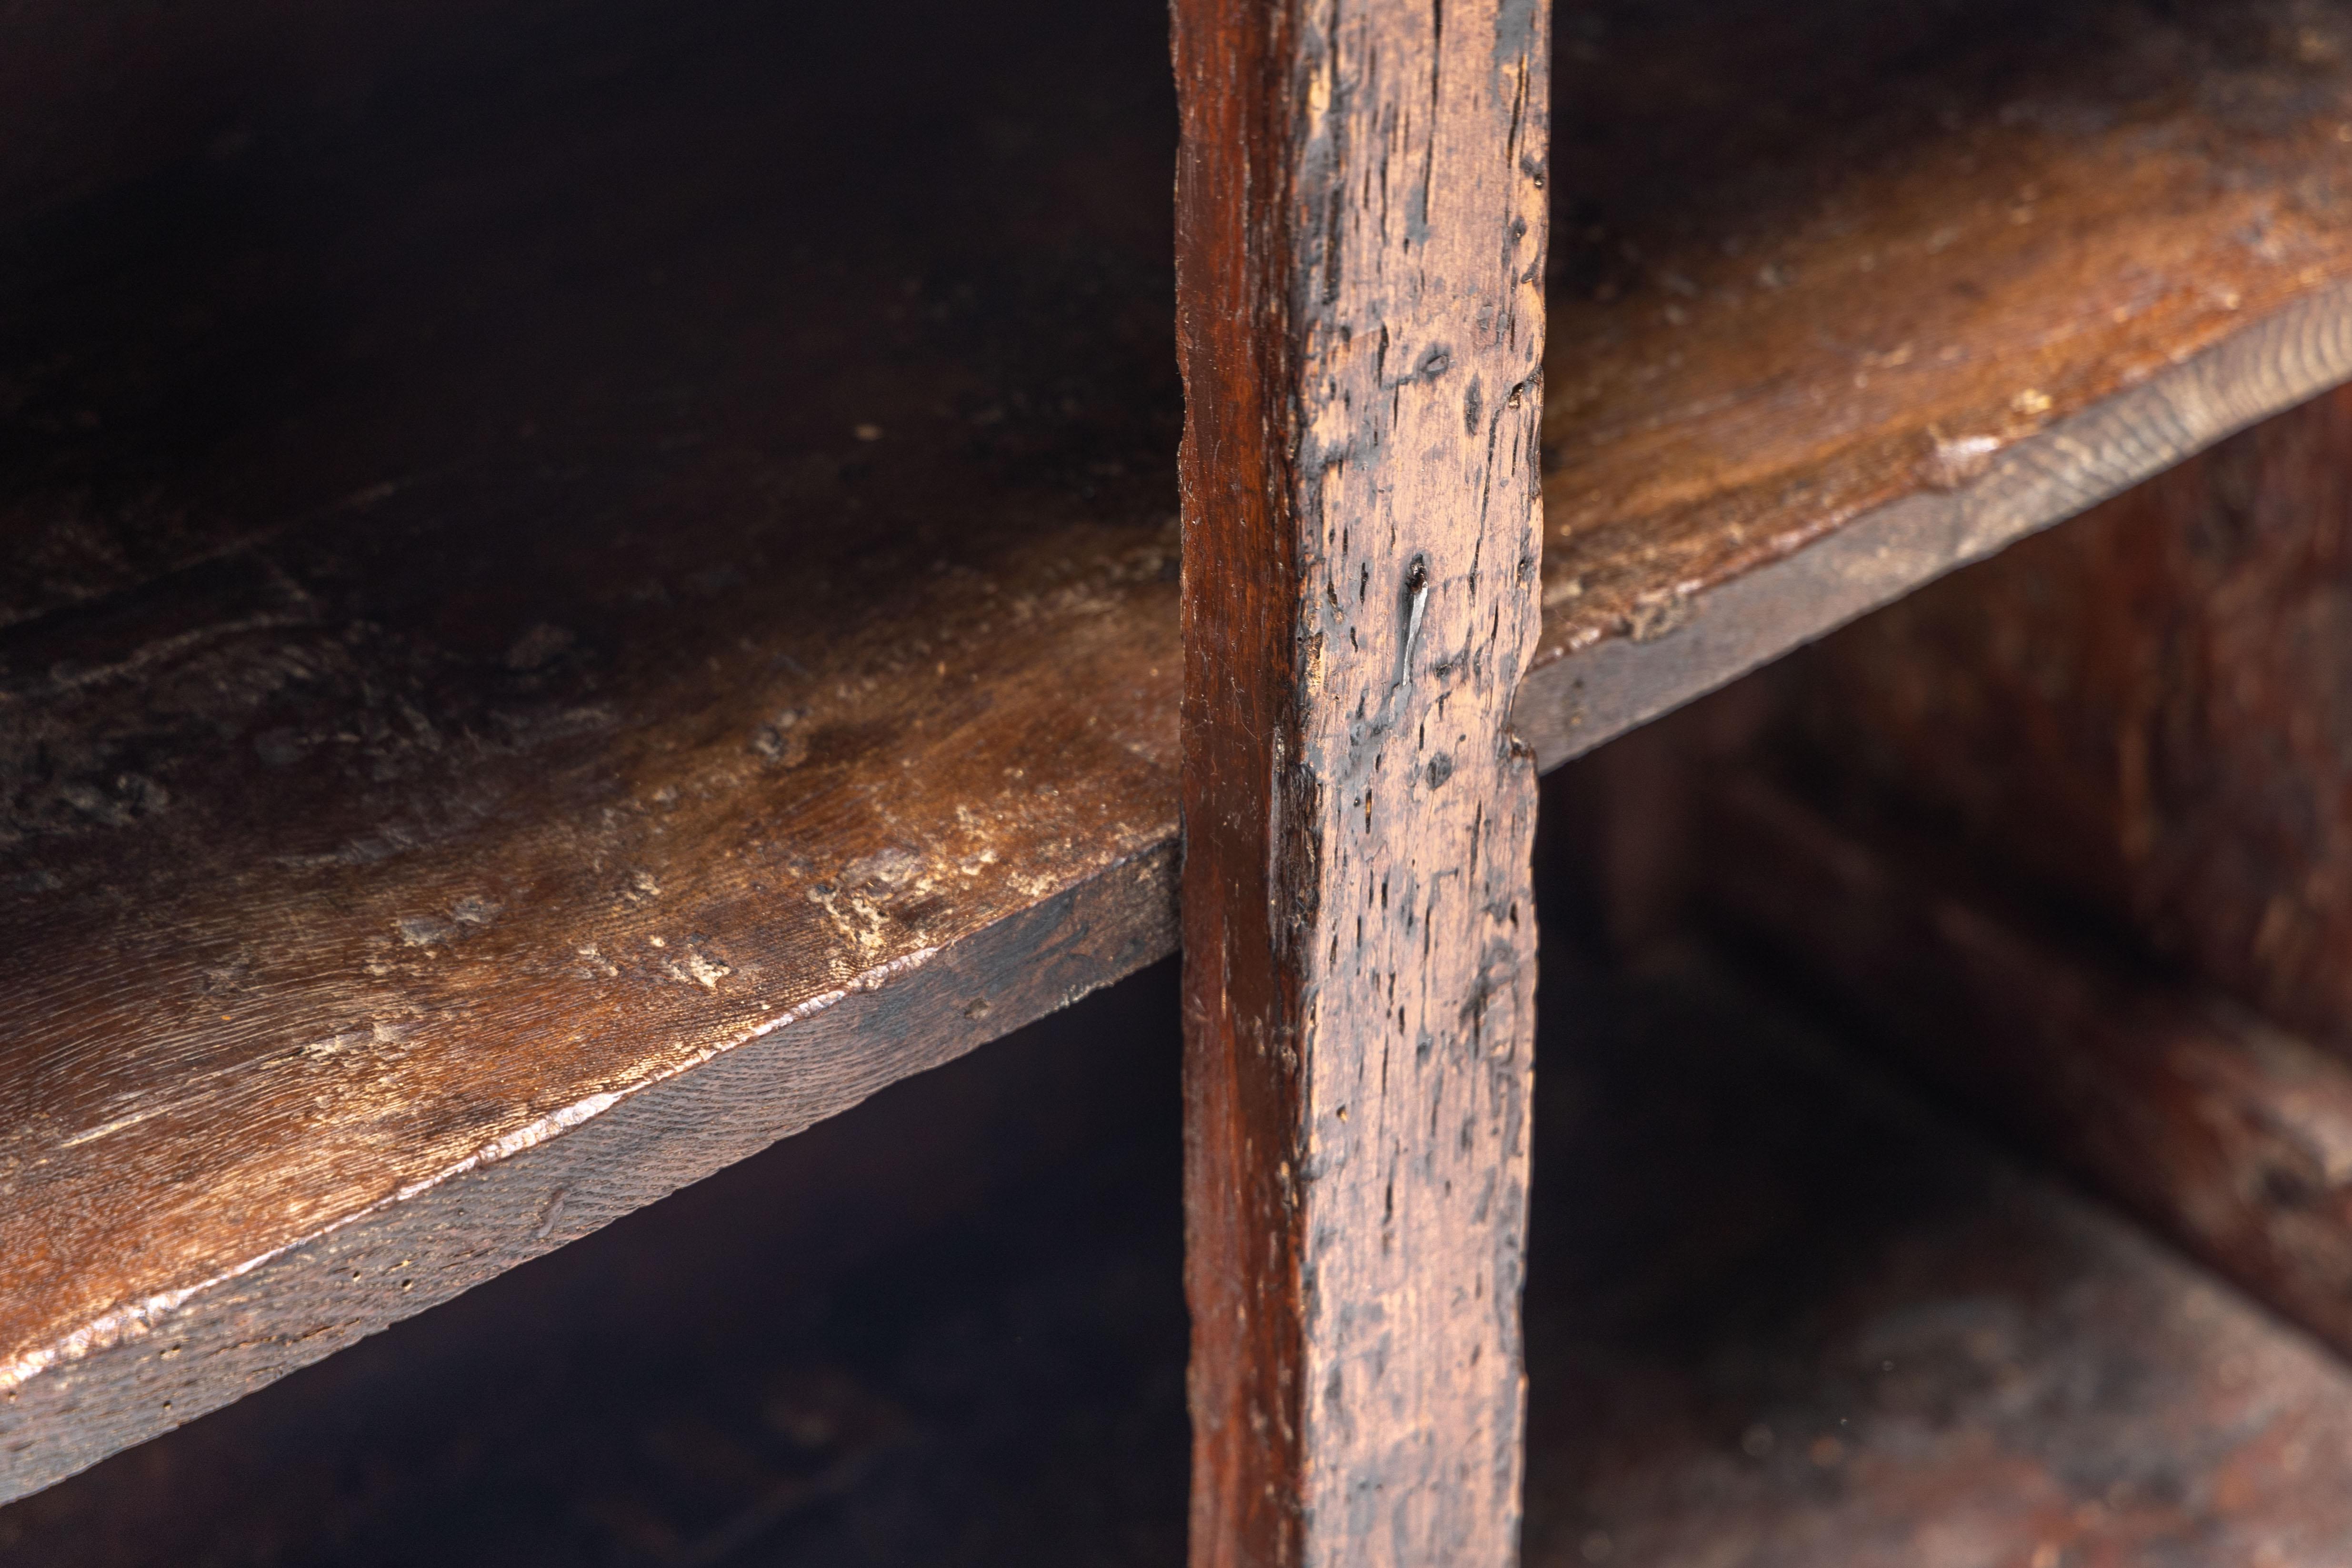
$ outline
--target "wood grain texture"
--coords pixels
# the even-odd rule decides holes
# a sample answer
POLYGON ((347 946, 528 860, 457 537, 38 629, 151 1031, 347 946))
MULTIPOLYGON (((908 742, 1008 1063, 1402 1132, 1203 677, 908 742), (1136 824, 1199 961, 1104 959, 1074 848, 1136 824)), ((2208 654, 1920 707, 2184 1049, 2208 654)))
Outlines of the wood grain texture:
POLYGON ((1971 1103, 2011 1134, 2105 1190, 2210 1266, 2342 1350, 2352 1351, 2352 1071, 2333 1056, 2203 988, 2154 976, 2070 939, 2063 927, 1912 842, 1834 822, 1775 787, 1752 779, 1716 795, 1703 893, 1717 907, 1770 941, 1794 972, 1817 981, 1873 1023, 1898 1057, 1971 1103))
POLYGON ((2099 913, 2141 945, 2283 1022, 2352 1051, 2352 395, 2340 392, 2261 425, 2156 481, 1826 643, 1804 671, 1811 728, 1859 775, 1851 783, 1938 812, 1965 837, 2099 913))
POLYGON ((247 145, 7 234, 6 430, 0 496, 0 945, 9 955, 0 1041, 0 1486, 17 1492, 171 1424, 1173 948, 1177 386, 1165 318, 1171 244, 1163 187, 1097 177, 1098 168, 1166 167, 1174 141, 1162 16, 1003 10, 908 41, 876 20, 809 24, 746 5, 668 14, 620 5, 597 13, 484 10, 464 74, 379 80, 363 113, 292 92, 247 145), (845 144, 877 69, 927 104, 926 136, 845 144), (1040 119, 1024 133, 985 95, 1028 79, 1040 119))
POLYGON ((0 1408, 0 1433, 12 1494, 44 1486, 606 1224, 850 1106, 897 1080, 941 1063, 1160 956, 1172 944, 1173 858, 1160 852, 987 928, 916 967, 861 983, 688 1069, 561 1111, 400 1192, 212 1279, 130 1301, 18 1359, 0 1408), (1160 906, 1161 919, 1139 921, 1128 904, 1138 896, 1160 906))
MULTIPOLYGON (((1106 955, 1170 940, 1166 890, 1128 872, 1175 844, 1179 695, 1166 20, 1156 6, 927 8, 911 30, 855 10, 779 19, 746 4, 499 4, 298 20, 264 0, 221 0, 140 30, 90 7, 12 11, 0 103, 0 933, 10 955, 0 1040, 0 1256, 32 1260, 0 1302, 0 1360, 43 1359, 85 1327, 310 1239, 566 1110, 653 1081, 864 977, 1106 879, 1106 955), (879 82, 919 111, 866 136, 879 82)), ((2099 9, 1690 5, 1583 11, 1560 47, 1573 107, 1552 361, 1558 429, 1605 438, 1588 458, 1554 438, 1549 583, 1587 573, 1546 625, 1601 634, 1530 674, 1522 730, 1550 762, 1948 565, 2002 516, 2040 522, 2345 373, 2336 266, 2339 8, 2219 4, 2154 21, 2130 49, 2078 47, 2099 9), (1927 429, 2018 441, 1958 490, 1917 489, 1901 447, 1927 429), (1783 217, 1822 265, 1764 274, 1747 214, 1783 217), (1739 451, 1779 477, 1664 499, 1634 480, 1718 476, 1739 451), (2011 225, 2008 181, 2030 162, 2069 196, 2011 225), (1888 479, 1927 521, 1881 535, 1860 473, 1888 479), (2021 342, 2051 409, 2006 414, 2021 342), (2118 275, 2147 283, 2146 318, 2112 324, 2118 275), (1830 242, 1887 235, 1899 270, 1830 242), (1657 601, 1637 642, 1607 609, 1657 601)), ((71 1418, 136 1433, 90 1380, 71 1418)))
MULTIPOLYGON (((1893 1103, 1863 1042, 1698 952, 1637 979, 1585 973, 1547 925, 1528 1322, 1531 1385, 1527 1562, 1548 1568, 1730 1563, 1739 1568, 2030 1568, 2037 1552, 2096 1568, 2338 1568, 2352 1556, 2352 1367, 2117 1214, 2005 1161, 1940 1115, 1893 1103)), ((412 1568, 416 1563, 753 1561, 770 1568, 985 1562, 1044 1568, 1176 1568, 1184 1562, 1184 1413, 1173 977, 1119 999, 1149 1069, 1108 1123, 1003 1055, 951 1068, 958 1093, 1036 1092, 1074 1114, 1045 1181, 939 1197, 964 1218, 873 1236, 881 1255, 848 1270, 779 1206, 824 1228, 803 1179, 843 1200, 927 1165, 934 1190, 1034 1152, 1002 1146, 1062 1124, 1000 1102, 995 1142, 949 1151, 864 1146, 919 1102, 940 1107, 948 1082, 914 1083, 681 1199, 688 1211, 615 1228, 239 1406, 0 1511, 0 1562, 126 1568, 229 1555, 244 1568, 412 1568), (615 1319, 604 1284, 648 1291, 615 1319)), ((1065 1024, 1055 1059, 1073 1078, 1124 1071, 1065 1024)))
POLYGON ((1930 0, 1794 6, 1717 3, 1591 7, 1561 38, 1554 313, 1548 372, 1546 622, 1520 724, 1549 767, 1941 573, 2130 486, 2220 438, 2352 376, 2352 7, 2250 0, 2187 8, 2116 0, 1955 6, 1930 0))
POLYGON ((1533 1019, 1532 759, 1509 733, 1509 706, 1535 635, 1548 12, 1538 0, 1430 6, 1389 0, 1318 5, 1186 0, 1174 12, 1183 135, 1179 168, 1179 339, 1188 392, 1184 479, 1188 1288, 1194 1319, 1192 1561, 1197 1564, 1501 1564, 1516 1560, 1523 1396, 1518 1333, 1533 1019))

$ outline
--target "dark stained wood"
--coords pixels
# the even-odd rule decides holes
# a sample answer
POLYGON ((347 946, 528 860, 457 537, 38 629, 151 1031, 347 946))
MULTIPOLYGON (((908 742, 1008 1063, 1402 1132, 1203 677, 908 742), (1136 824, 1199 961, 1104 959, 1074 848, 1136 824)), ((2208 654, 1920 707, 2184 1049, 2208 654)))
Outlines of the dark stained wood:
POLYGON ((1804 673, 1814 729, 1871 788, 1935 810, 2023 872, 2062 890, 2189 971, 2344 1052, 2352 1043, 2352 717, 2344 674, 2352 658, 2352 395, 2340 392, 2255 428, 2176 471, 1827 643, 1804 673))
POLYGON ((1180 1568, 1184 1553, 1185 1445, 1177 967, 1167 963, 772 1147, 707 1181, 209 1416, 0 1510, 0 1561, 14 1568, 94 1568, 229 1559, 247 1568, 405 1568, 419 1563, 908 1568, 948 1562, 1060 1564, 1083 1555, 1141 1568, 1180 1568))
MULTIPOLYGON (((226 0, 138 30, 89 8, 16 8, 0 64, 0 1255, 22 1270, 0 1294, 0 1490, 16 1490, 189 1415, 425 1299, 322 1317, 266 1270, 493 1151, 523 1172, 572 1139, 518 1140, 709 1060, 823 998, 904 983, 989 934, 1035 940, 1075 899, 1097 925, 1024 995, 1045 1006, 1171 948, 1179 685, 1165 22, 1155 6, 929 8, 912 29, 853 10, 776 18, 750 5, 414 7, 347 23, 226 0), (141 1404, 173 1332, 199 1333, 215 1299, 257 1332, 222 1378, 141 1404), (32 1439, 35 1384, 79 1354, 88 1370, 32 1439)), ((1554 269, 1552 538, 1546 647, 1599 638, 1535 674, 1518 722, 1548 762, 2341 375, 2337 7, 2221 4, 2151 19, 2130 8, 1746 7, 1583 10, 1560 48, 1578 127, 1554 189, 1577 250, 1554 269), (1880 506, 1927 428, 2015 441, 1981 476, 1880 506), (1969 218, 2030 166, 2078 218, 1969 218), (1805 265, 1727 298, 1766 259, 1723 249, 1772 215, 1805 265), (1864 232, 1909 248, 1869 275, 1833 242, 1864 232), (2029 362, 2051 409, 2020 414, 2000 365, 2029 362)), ((856 1044, 804 1070, 848 1095, 994 1032, 1020 1009, 976 996, 949 1037, 856 1044)), ((702 1167, 686 1156, 613 1189, 648 1194, 702 1167)), ((479 1265, 555 1244, 537 1220, 479 1265)), ((779 1099, 778 1132, 835 1096, 779 1099)))
MULTIPOLYGON (((2026 1568, 2040 1555, 2076 1568, 2336 1568, 2352 1554, 2352 1375, 2336 1358, 2105 1209, 2012 1168, 1948 1122, 1879 1091, 1862 1045, 1701 957, 1630 982, 1579 974, 1563 941, 1547 940, 1528 1328, 1531 1367, 1528 1560, 1549 1568, 1723 1563, 1751 1568, 2026 1568)), ((937 1082, 915 1084, 720 1178, 648 1222, 615 1227, 514 1278, 0 1513, 0 1562, 115 1568, 229 1557, 249 1568, 405 1568, 419 1561, 752 1561, 777 1568, 974 1561, 1173 1568, 1184 1560, 1182 1324, 1175 1096, 1124 1095, 1117 1120, 1067 1130, 1104 1153, 1057 1158, 1043 1185, 951 1200, 968 1219, 877 1238, 882 1256, 844 1278, 774 1207, 819 1215, 796 1178, 839 1174, 809 1156, 887 1169, 904 1155, 855 1152, 937 1082), (600 1281, 649 1291, 616 1322, 594 1295, 600 1281), (721 1301, 697 1300, 695 1281, 740 1281, 721 1301)), ((1176 1012, 1160 985, 1127 1022, 1156 1082, 1173 1079, 1176 1012)), ((1001 1081, 1003 1056, 955 1067, 955 1093, 1001 1081)), ((998 1137, 1053 1124, 1008 1101, 998 1137)), ((1090 1059, 1091 1009, 1059 1060, 1090 1059)), ((830 1190, 836 1209, 858 1206, 856 1180, 830 1190)), ((951 1184, 955 1155, 917 1155, 951 1184)))
POLYGON ((1166 166, 1174 138, 1160 14, 1074 25, 1060 6, 928 26, 921 49, 877 22, 814 26, 751 8, 482 16, 467 75, 391 80, 319 110, 296 82, 245 146, 8 231, 5 469, 0 469, 0 948, 9 955, 0 1046, 0 1490, 36 1487, 595 1225, 1171 949, 1177 656, 1166 187, 1104 173, 1166 166), (877 72, 924 103, 920 134, 877 143, 856 130, 877 72))
POLYGON ((2033 1146, 2105 1189, 2195 1255, 2343 1350, 2352 1353, 2352 1071, 2333 1056, 2203 988, 2161 979, 2068 939, 2064 929, 1901 841, 1838 826, 1774 787, 1752 779, 1717 793, 1704 891, 1716 905, 1773 943, 1795 973, 1813 977, 1880 1029, 1895 1053, 2033 1146))
POLYGON ((1549 966, 1528 1332, 1532 1386, 1527 1560, 1544 1568, 1723 1564, 1744 1568, 2332 1568, 2352 1557, 2352 1375, 2342 1361, 2116 1214, 2011 1162, 1879 1076, 1867 1039, 1796 1010, 1785 994, 1686 951, 1638 981, 1599 984, 1549 966))
POLYGON ((2352 103, 2352 8, 2252 0, 2187 7, 2134 0, 2036 3, 1629 4, 1589 7, 1562 37, 1555 309, 1548 361, 1546 622, 1519 724, 1549 767, 1961 564, 2128 486, 2236 429, 2352 376, 2352 192, 2345 173, 2352 103))
POLYGON ((1536 630, 1548 8, 1538 0, 1433 6, 1381 0, 1318 6, 1188 0, 1174 8, 1183 139, 1178 171, 1179 340, 1189 395, 1184 456, 1188 1291, 1195 1326, 1191 1394, 1195 1432, 1192 1557, 1196 1565, 1502 1563, 1516 1561, 1523 1393, 1518 1336, 1533 1019, 1533 759, 1508 732, 1510 705, 1536 630))

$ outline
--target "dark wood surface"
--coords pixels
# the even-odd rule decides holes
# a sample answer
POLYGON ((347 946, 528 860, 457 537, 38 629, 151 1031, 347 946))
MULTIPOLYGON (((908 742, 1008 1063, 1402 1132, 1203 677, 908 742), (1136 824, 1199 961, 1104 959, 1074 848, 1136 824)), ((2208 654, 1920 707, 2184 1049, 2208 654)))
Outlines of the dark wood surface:
POLYGON ((1517 1560, 1524 1387, 1519 1334, 1534 1021, 1534 758, 1509 731, 1512 705, 1537 628, 1549 6, 1540 0, 1486 0, 1444 9, 1395 0, 1265 6, 1205 0, 1176 7, 1175 57, 1183 128, 1178 178, 1178 340, 1185 375, 1183 793, 1188 1249, 1194 1442, 1192 1561, 1199 1568, 1445 1563, 1500 1568, 1517 1560))
POLYGON ((2342 960, 2352 941, 2352 708, 2345 701, 2352 649, 2352 396, 2341 392, 2259 426, 2141 488, 1825 643, 1801 679, 1817 746, 1846 759, 1850 789, 1897 798, 2085 906, 2146 948, 2281 1022, 2352 1050, 2352 976, 2342 960))
POLYGON ((1297 974, 1286 971, 1276 940, 1287 923, 1272 862, 1284 825, 1277 780, 1297 742, 1296 665, 1301 544, 1286 459, 1298 385, 1290 289, 1298 238, 1287 206, 1296 162, 1297 8, 1201 1, 1170 7, 1180 110, 1178 352, 1189 394, 1181 465, 1187 509, 1182 782, 1188 842, 1183 869, 1185 1290, 1194 1339, 1186 1376, 1192 1441, 1187 1559, 1197 1568, 1252 1568, 1305 1561, 1306 1330, 1295 1180, 1304 1098, 1298 1053, 1297 974))
MULTIPOLYGON (((137 37, 87 11, 18 11, 0 183, 0 934, 10 955, 0 1071, 0 1255, 26 1261, 0 1304, 0 1466, 18 1490, 226 1397, 565 1234, 533 1169, 626 1096, 754 1037, 929 953, 936 996, 892 1012, 945 1035, 840 1034, 722 1149, 658 1160, 616 1134, 611 1204, 633 1202, 1171 946, 1178 699, 1170 99, 1160 8, 1016 6, 905 27, 854 11, 811 22, 717 3, 681 15, 605 0, 580 9, 467 6, 450 25, 379 16, 329 37, 225 2, 137 37), (290 1281, 331 1230, 358 1239, 496 1155, 529 1218, 436 1229, 453 1249, 331 1309, 290 1281), (944 994, 987 972, 1027 999, 944 994)), ((1545 647, 1599 640, 1533 674, 1520 727, 1548 761, 2338 375, 2339 8, 2221 5, 2132 24, 2146 46, 2092 48, 2135 11, 1748 10, 1715 5, 1585 13, 1562 40, 1561 234, 1583 236, 1553 270, 1552 454, 1545 647), (1977 480, 1920 490, 1901 445, 1929 425, 1960 440, 2017 438, 1977 480), (2019 225, 2000 204, 2030 178, 2051 191, 2019 225), (1746 570, 1682 609, 1625 610, 1746 570), (1790 538, 1845 517, 1844 528, 1770 565, 1790 538), (1863 232, 1905 264, 1859 272, 1863 232)))
POLYGON ((191 1416, 1171 949, 1177 386, 1167 351, 1170 236, 1164 173, 1173 146, 1163 15, 1143 5, 1074 25, 1059 6, 928 24, 918 50, 881 18, 814 26, 746 6, 675 17, 623 5, 594 13, 483 12, 463 71, 385 79, 320 109, 294 81, 248 134, 104 199, 26 219, 8 234, 6 567, 0 578, 0 943, 9 954, 0 1101, 0 1471, 16 1492, 191 1416), (870 110, 882 80, 918 110, 878 130, 870 110))
POLYGON ((2352 1072, 2336 1057, 2211 992, 2089 946, 2061 921, 1968 875, 1950 853, 1833 821, 1783 790, 1752 778, 1715 795, 1702 892, 1714 906, 1770 943, 1792 973, 1810 977, 1876 1027, 1895 1054, 2052 1160, 2070 1166, 2213 1267, 2338 1347, 2352 1354, 2352 1072))
MULTIPOLYGON (((1178 1565, 1184 1560, 1185 1450, 1175 978, 1168 971, 1059 1015, 1052 1033, 982 1051, 222 1412, 0 1511, 0 1563, 110 1568, 172 1562, 286 1568, 446 1564, 877 1568, 1002 1563, 1178 1565), (1109 1039, 1142 1069, 1129 1088, 1105 1082, 1109 1039), (992 1173, 1039 1145, 1055 1151, 1023 1182, 992 1173), (859 1232, 850 1258, 827 1234, 859 1232)), ((1532 1438, 1527 1560, 1546 1568, 1708 1563, 1769 1568, 2336 1568, 2352 1553, 2352 1381, 2340 1364, 2105 1210, 2014 1168, 1942 1119, 1872 1089, 1850 1041, 1706 961, 1613 981, 1581 971, 1548 940, 1528 1324, 1532 1438)))
POLYGON ((1547 1019, 1542 1094, 1528 1329, 1532 1394, 1527 1560, 1544 1568, 1621 1564, 1753 1568, 2210 1568, 2261 1563, 2321 1568, 2352 1556, 2352 1375, 2336 1357, 2113 1213, 2012 1165, 1876 1077, 1867 1060, 1887 1042, 1820 1025, 1764 988, 1684 953, 1628 985, 1580 988, 1548 966, 1545 994, 1577 1009, 1564 1036, 1547 1019))
POLYGON ((1546 624, 1520 726, 1549 766, 1938 575, 2150 476, 2217 438, 2352 376, 2352 11, 2339 5, 2226 4, 2189 7, 2105 0, 1973 5, 1625 4, 1583 8, 1560 42, 1554 303, 1548 360, 1546 624))

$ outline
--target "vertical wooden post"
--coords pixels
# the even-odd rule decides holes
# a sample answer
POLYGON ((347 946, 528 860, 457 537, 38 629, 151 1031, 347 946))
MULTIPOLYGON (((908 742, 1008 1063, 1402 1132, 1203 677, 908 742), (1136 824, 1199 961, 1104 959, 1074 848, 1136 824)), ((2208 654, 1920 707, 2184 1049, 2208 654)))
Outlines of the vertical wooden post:
POLYGON ((1533 1015, 1532 758, 1509 732, 1510 706, 1537 634, 1549 42, 1547 0, 1174 0, 1174 53, 1183 116, 1179 175, 1179 331, 1188 406, 1183 457, 1184 544, 1188 1286, 1194 1322, 1192 1561, 1197 1568, 1346 1563, 1496 1568, 1517 1556, 1524 1396, 1519 1333, 1533 1015))

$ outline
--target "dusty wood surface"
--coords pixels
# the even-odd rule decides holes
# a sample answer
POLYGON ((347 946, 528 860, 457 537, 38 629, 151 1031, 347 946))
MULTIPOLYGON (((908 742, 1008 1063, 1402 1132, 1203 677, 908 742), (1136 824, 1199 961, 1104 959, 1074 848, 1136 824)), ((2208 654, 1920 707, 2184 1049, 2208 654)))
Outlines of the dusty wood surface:
POLYGON ((1796 973, 1812 977, 1880 1028, 1895 1052, 2049 1157, 2079 1172, 2240 1284, 2345 1350, 2352 1352, 2352 1071, 2332 1055, 2206 990, 2162 978, 2070 939, 2065 928, 1898 838, 1839 826, 1774 787, 1751 779, 1717 795, 1705 893, 1713 904, 1775 944, 1796 973))
POLYGON ((1803 677, 1817 741, 1849 760, 1853 785, 1937 811, 1967 838, 2090 906, 2151 949, 2281 1021, 2349 1050, 2352 1043, 2352 707, 2346 701, 2352 630, 2352 394, 2337 393, 2259 426, 2159 479, 1826 643, 1803 677))
POLYGON ((9 955, 0 1045, 0 1486, 16 1493, 218 1403, 1171 950, 1177 648, 1166 187, 1102 177, 1102 170, 1166 168, 1174 140, 1160 15, 1071 22, 1055 7, 927 28, 919 49, 874 23, 812 26, 741 6, 677 19, 617 6, 595 14, 481 13, 467 74, 387 78, 320 109, 296 81, 249 133, 152 181, 9 230, 0 515, 0 945, 9 955), (901 142, 843 144, 884 68, 925 113, 901 142))
POLYGON ((1801 6, 1717 3, 1586 7, 1560 37, 1553 321, 1548 355, 1546 623, 1519 723, 1549 766, 1929 580, 2131 485, 2238 428, 2352 376, 2352 7, 2266 0, 2186 7, 2102 0, 1972 5, 1851 0, 1801 6))
MULTIPOLYGON (((0 1049, 0 1251, 34 1261, 0 1306, 0 1363, 89 1348, 79 1333, 153 1300, 194 1323, 215 1280, 832 993, 1098 880, 1104 926, 1049 989, 1072 993, 1171 943, 1168 889, 1136 871, 1173 852, 1178 696, 1165 17, 1156 8, 1013 6, 892 35, 854 10, 786 26, 727 2, 659 18, 619 2, 320 19, 226 0, 149 25, 56 5, 12 11, 0 99, 0 931, 11 955, 0 1049), (921 113, 847 144, 883 81, 921 113)), ((1997 539, 1970 517, 2045 519, 2343 372, 2334 250, 2339 11, 2207 7, 2146 31, 2169 74, 2058 27, 2013 78, 1985 67, 2028 7, 1984 11, 1956 43, 1934 8, 1813 9, 1829 36, 1715 1, 1647 14, 1588 11, 1560 43, 1576 176, 1552 181, 1582 256, 1555 268, 1554 406, 1629 451, 1579 459, 1556 436, 1549 582, 1593 552, 1584 596, 1549 606, 1548 643, 1706 574, 1753 566, 1808 523, 1807 464, 1831 476, 1819 516, 1849 518, 1893 475, 1903 431, 2002 437, 2070 413, 2084 382, 2212 347, 2011 447, 1961 490, 1916 493, 1706 596, 1683 630, 1645 643, 1611 634, 1530 678, 1583 687, 1521 707, 1522 730, 1551 761, 1997 539), (1909 246, 1901 272, 1997 415, 2022 341, 2051 410, 1957 423, 1924 327, 1905 365, 1862 366, 1840 323, 1898 321, 1897 270, 1789 269, 1732 301, 1734 213, 1777 214, 1833 261, 1815 168, 1844 222, 1909 246), (1999 156, 2061 176, 2067 146, 2096 156, 2067 183, 2069 225, 1931 218, 1935 202, 2004 198, 1999 156), (1802 451, 1710 512, 1623 481, 1725 474, 1709 453, 1802 451), (2145 321, 2100 327, 2119 267, 2151 290, 2145 321), (2158 193, 2109 241, 2116 182, 2158 193), (1740 354, 1712 371, 1693 353, 1701 320, 1740 354), (2238 308, 2173 286, 2192 272, 2240 291, 2238 308)), ((131 1419, 91 1363, 72 1415, 125 1438, 324 1348, 298 1312, 213 1393, 131 1419)))
MULTIPOLYGON (((779 1147, 709 1184, 179 1431, 0 1511, 0 1563, 105 1568, 229 1560, 249 1568, 381 1568, 535 1562, 786 1568, 930 1568, 944 1562, 1175 1568, 1185 1560, 1185 1444, 1174 985, 1156 977, 1123 1023, 1147 1082, 1106 1096, 1099 1005, 1063 1014, 1058 1060, 999 1046, 779 1147), (910 1099, 996 1102, 995 1120, 919 1154, 952 1218, 881 1234, 857 1268, 824 1267, 823 1220, 874 1214, 875 1192, 910 1175, 893 1125, 910 1099), (1035 1185, 977 1197, 955 1178, 1073 1138, 1035 1185)), ((1526 1559, 1545 1568, 2336 1568, 2352 1556, 2352 1375, 2337 1359, 2104 1208, 2014 1170, 1945 1123, 1864 1092, 1869 1071, 1773 991, 1685 961, 1635 982, 1582 974, 1547 939, 1528 1312, 1531 1433, 1526 1559)))
POLYGON ((1176 6, 1176 62, 1184 127, 1179 181, 1179 340, 1189 394, 1184 481, 1188 1288, 1194 1319, 1192 1561, 1197 1564, 1503 1564, 1516 1560, 1523 1394, 1518 1331, 1533 1021, 1533 760, 1508 731, 1510 706, 1536 630, 1548 8, 1538 0, 1432 6, 1381 0, 1325 7, 1201 1, 1176 6))
POLYGON ((1580 985, 1547 965, 1544 994, 1572 1008, 1564 1039, 1547 1018, 1528 1328, 1532 1391, 1527 1560, 1544 1568, 1719 1564, 1738 1568, 2329 1568, 2352 1557, 2352 1378, 2338 1358, 2113 1212, 2011 1163, 1874 1078, 1868 1041, 1809 1019, 1771 989, 1684 956, 1628 985, 1580 985))

